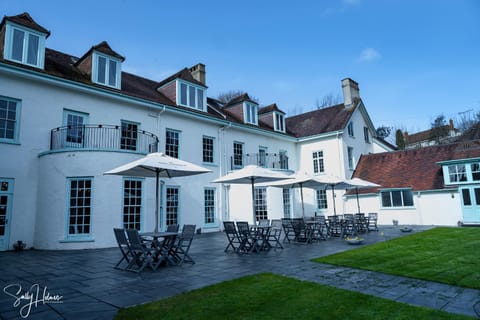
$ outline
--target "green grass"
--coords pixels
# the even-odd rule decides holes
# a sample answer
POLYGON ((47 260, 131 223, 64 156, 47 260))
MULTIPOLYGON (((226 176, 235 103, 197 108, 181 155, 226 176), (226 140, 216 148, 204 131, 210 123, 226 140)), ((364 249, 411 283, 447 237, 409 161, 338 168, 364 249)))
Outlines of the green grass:
POLYGON ((436 310, 413 306, 354 292, 271 274, 264 273, 221 283, 155 302, 120 310, 116 316, 115 320, 154 319, 206 319, 210 320, 219 319, 348 319, 354 320, 359 319, 456 319, 472 319, 468 317, 451 314, 436 310))
POLYGON ((439 227, 430 230, 356 249, 328 256, 315 259, 313 261, 369 270, 427 280, 476 289, 480 289, 480 228, 459 228, 439 227))

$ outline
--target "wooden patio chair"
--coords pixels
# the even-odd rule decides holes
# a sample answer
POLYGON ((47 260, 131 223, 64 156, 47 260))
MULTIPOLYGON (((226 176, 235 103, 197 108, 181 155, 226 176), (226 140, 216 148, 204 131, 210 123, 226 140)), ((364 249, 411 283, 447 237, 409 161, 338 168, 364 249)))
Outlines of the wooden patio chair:
POLYGON ((125 233, 125 229, 117 228, 113 228, 114 233, 117 243, 118 246, 122 254, 122 257, 117 263, 114 267, 116 269, 125 270, 134 258, 133 254, 128 241, 127 237, 125 233), (126 266, 124 267, 120 267, 120 266, 124 261, 126 262, 126 266))
POLYGON ((238 252, 237 251, 241 243, 240 237, 239 236, 234 222, 232 221, 225 221, 223 222, 224 226, 224 230, 228 241, 228 244, 224 251, 224 253, 228 251, 230 247, 232 248, 234 252, 238 252))
POLYGON ((132 260, 125 270, 136 272, 141 272, 144 268, 148 266, 153 270, 156 270, 163 261, 163 257, 158 250, 160 249, 155 246, 147 246, 141 239, 137 229, 127 229, 126 231, 127 237, 133 256, 132 260))
POLYGON ((177 265, 181 264, 184 262, 195 264, 195 262, 189 254, 190 247, 192 243, 196 228, 196 225, 184 224, 181 235, 177 237, 177 241, 172 250, 172 254, 177 265))

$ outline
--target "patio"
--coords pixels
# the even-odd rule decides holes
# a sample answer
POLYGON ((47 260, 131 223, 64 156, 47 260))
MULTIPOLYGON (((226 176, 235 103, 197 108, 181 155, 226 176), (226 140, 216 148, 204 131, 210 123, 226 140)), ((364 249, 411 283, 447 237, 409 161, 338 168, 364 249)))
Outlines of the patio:
MULTIPOLYGON (((9 293, 22 286, 22 293, 37 284, 40 292, 37 300, 42 298, 45 289, 50 296, 62 296, 59 300, 44 304, 40 301, 37 306, 32 305, 27 319, 112 319, 119 308, 160 299, 223 281, 251 274, 267 271, 301 279, 366 293, 393 300, 476 317, 472 307, 480 295, 479 291, 424 281, 310 262, 311 258, 328 255, 337 252, 357 248, 346 244, 344 240, 336 238, 310 244, 284 244, 285 250, 271 250, 267 252, 253 255, 239 255, 232 252, 224 253, 227 241, 225 233, 209 233, 195 236, 190 252, 197 264, 183 264, 179 266, 161 268, 154 272, 148 269, 138 274, 112 269, 120 257, 119 248, 72 251, 44 251, 6 252, 0 253, 0 285, 2 289, 0 296, 0 319, 20 319, 20 307, 27 305, 25 300, 17 307, 13 306, 15 299, 4 292, 6 287, 11 286, 9 293)), ((398 227, 382 226, 379 232, 371 232, 365 235, 365 245, 404 235, 398 227)))

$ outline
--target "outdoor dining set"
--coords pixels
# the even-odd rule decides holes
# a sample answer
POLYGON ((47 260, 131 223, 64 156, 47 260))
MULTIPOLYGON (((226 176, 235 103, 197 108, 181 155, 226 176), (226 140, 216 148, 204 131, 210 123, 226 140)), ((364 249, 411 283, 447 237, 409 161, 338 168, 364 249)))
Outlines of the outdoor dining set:
POLYGON ((136 272, 140 272, 147 267, 155 270, 161 266, 170 265, 178 265, 184 262, 195 263, 189 253, 195 231, 196 225, 191 225, 185 224, 179 234, 179 224, 168 225, 166 232, 151 232, 141 233, 135 229, 128 229, 114 228, 114 234, 119 248, 123 256, 114 267, 118 269, 136 272))
POLYGON ((372 231, 378 231, 377 222, 377 213, 371 213, 367 215, 363 213, 352 214, 334 215, 326 217, 322 215, 306 218, 286 218, 270 220, 261 220, 255 225, 249 226, 248 222, 242 222, 224 221, 224 229, 228 243, 225 252, 231 250, 238 253, 256 253, 272 249, 283 248, 281 239, 283 234, 283 242, 302 243, 310 243, 328 239, 334 237, 339 237, 343 238, 355 236, 360 233, 372 231))

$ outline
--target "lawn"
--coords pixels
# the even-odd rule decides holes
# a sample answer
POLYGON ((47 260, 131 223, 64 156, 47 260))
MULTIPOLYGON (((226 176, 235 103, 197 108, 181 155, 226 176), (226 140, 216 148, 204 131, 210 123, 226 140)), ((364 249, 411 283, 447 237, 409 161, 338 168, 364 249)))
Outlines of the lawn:
POLYGON ((369 270, 427 280, 476 289, 480 289, 480 228, 465 228, 439 227, 430 230, 356 249, 328 256, 315 259, 313 261, 369 270))
POLYGON ((152 319, 210 319, 347 319, 351 320, 362 319, 472 319, 468 317, 451 314, 440 311, 399 303, 363 294, 285 277, 268 273, 263 273, 217 284, 144 305, 122 309, 116 316, 115 320, 152 319))

